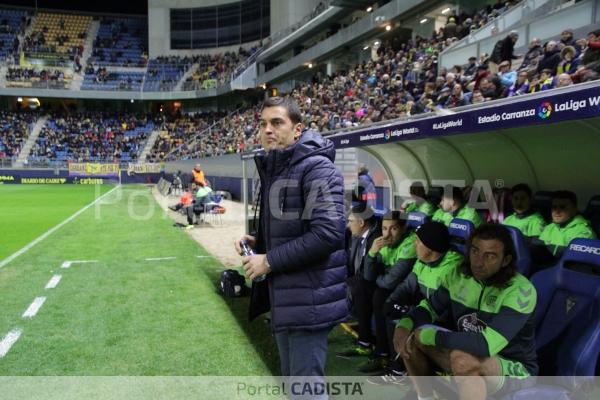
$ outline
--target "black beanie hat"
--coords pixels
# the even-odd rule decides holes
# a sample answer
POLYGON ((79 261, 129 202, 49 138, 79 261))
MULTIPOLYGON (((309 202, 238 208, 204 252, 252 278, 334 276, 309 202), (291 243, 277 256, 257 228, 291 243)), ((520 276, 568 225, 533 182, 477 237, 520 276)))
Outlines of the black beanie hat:
POLYGON ((425 246, 434 251, 441 253, 445 253, 450 248, 450 238, 447 227, 443 224, 439 222, 427 222, 416 229, 416 234, 417 236, 425 246))

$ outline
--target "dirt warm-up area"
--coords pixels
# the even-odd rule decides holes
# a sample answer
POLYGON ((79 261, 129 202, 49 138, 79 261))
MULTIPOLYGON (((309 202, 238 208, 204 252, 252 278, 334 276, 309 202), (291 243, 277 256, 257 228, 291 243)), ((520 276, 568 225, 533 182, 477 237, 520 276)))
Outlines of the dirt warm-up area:
MULTIPOLYGON (((244 234, 244 213, 243 204, 240 202, 229 201, 224 199, 220 204, 227 209, 221 216, 222 223, 207 217, 207 222, 198 224, 192 229, 184 231, 200 244, 226 267, 237 267, 241 265, 241 257, 236 252, 233 245, 234 241, 244 234)), ((169 210, 168 207, 177 204, 179 196, 162 196, 155 187, 152 191, 154 197, 161 207, 173 221, 182 224, 187 225, 187 221, 186 216, 180 213, 169 210)), ((183 229, 181 228, 173 227, 173 229, 183 229)))

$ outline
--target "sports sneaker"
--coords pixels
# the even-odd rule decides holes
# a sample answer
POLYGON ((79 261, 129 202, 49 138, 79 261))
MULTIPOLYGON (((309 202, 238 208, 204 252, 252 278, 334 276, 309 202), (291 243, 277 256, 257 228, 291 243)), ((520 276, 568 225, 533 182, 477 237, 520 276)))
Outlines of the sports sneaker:
POLYGON ((388 364, 388 357, 381 357, 379 356, 371 358, 362 364, 358 368, 359 372, 367 374, 370 374, 378 372, 383 372, 386 368, 388 364))
POLYGON ((187 230, 190 230, 194 228, 194 225, 192 224, 188 225, 184 228, 187 230))
POLYGON ((389 370, 386 374, 382 375, 374 376, 367 378, 367 382, 374 385, 406 385, 406 376, 407 378, 406 372, 395 373, 390 371, 389 370))
POLYGON ((352 348, 351 349, 336 353, 337 356, 345 358, 350 357, 365 356, 369 356, 373 353, 372 352, 371 348, 366 346, 357 345, 352 348))

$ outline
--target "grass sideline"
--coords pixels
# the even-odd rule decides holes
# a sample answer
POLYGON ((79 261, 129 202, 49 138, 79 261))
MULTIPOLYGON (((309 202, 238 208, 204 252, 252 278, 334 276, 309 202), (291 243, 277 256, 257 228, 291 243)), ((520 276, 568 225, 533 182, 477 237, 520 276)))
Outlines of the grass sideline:
MULTIPOLYGON (((275 375, 279 373, 277 351, 268 325, 260 321, 249 324, 247 318, 248 298, 225 300, 217 292, 218 277, 223 266, 213 258, 195 258, 207 253, 183 231, 176 228, 154 201, 147 186, 131 185, 110 194, 98 207, 94 206, 0 270, 0 338, 13 328, 22 328, 22 336, 4 358, 0 359, 0 375, 184 376, 211 375, 275 375), (47 301, 32 320, 21 319, 21 314, 37 296, 47 296, 47 301), (73 264, 68 270, 59 267, 66 260, 99 260, 97 264, 73 264), (55 273, 63 277, 56 289, 44 290, 45 286, 55 273), (145 258, 177 256, 177 259, 149 262, 145 258)), ((92 201, 97 188, 71 185, 61 186, 10 187, 0 186, 0 210, 10 210, 20 218, 11 216, 16 231, 12 246, 16 250, 92 201), (35 229, 20 229, 22 225, 37 225, 42 221, 46 224, 35 229), (43 204, 44 215, 32 212, 32 207, 43 204)), ((328 375, 356 375, 356 365, 365 359, 347 360, 335 357, 334 353, 352 344, 352 338, 338 327, 331 333, 327 371, 328 375)), ((99 193, 107 193, 111 186, 100 187, 99 193)), ((3 220, 3 230, 11 229, 10 224, 3 220)))

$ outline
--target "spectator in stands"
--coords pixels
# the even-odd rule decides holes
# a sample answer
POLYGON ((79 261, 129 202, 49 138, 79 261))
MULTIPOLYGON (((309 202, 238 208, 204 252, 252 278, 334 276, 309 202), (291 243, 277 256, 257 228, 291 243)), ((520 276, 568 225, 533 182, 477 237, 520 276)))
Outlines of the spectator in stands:
POLYGON ((474 231, 469 241, 468 261, 461 267, 451 270, 442 278, 442 282, 429 298, 424 300, 397 324, 394 345, 402 357, 420 399, 433 399, 433 388, 425 377, 433 375, 435 370, 440 368, 455 376, 460 399, 485 399, 489 395, 500 394, 500 390, 517 390, 532 384, 524 379, 507 380, 502 377, 513 377, 524 378, 537 375, 538 370, 535 341, 535 323, 534 314, 537 298, 535 287, 524 277, 516 272, 516 253, 509 233, 502 225, 486 224, 474 231), (428 325, 438 322, 449 321, 453 330, 428 325), (481 309, 481 304, 494 304, 485 312, 472 312, 481 309), (414 334, 414 340, 408 339, 414 334))
POLYGON ((516 80, 517 76, 517 72, 511 69, 511 61, 506 60, 499 63, 499 68, 498 77, 500 78, 500 82, 503 90, 513 85, 516 80))
MULTIPOLYGON (((260 136, 266 155, 257 157, 257 169, 261 178, 261 200, 259 227, 257 236, 245 235, 242 239, 255 249, 256 255, 242 258, 247 278, 254 279, 266 274, 268 278, 253 284, 250 306, 251 319, 271 309, 272 326, 280 355, 282 376, 324 376, 327 351, 327 337, 331 328, 347 318, 346 257, 344 246, 345 219, 343 200, 343 177, 334 165, 335 151, 333 144, 314 131, 304 130, 301 112, 293 100, 274 97, 265 100, 260 121, 260 136), (271 185, 277 185, 287 180, 280 188, 281 203, 269 204, 273 200, 271 185), (290 179, 301 185, 288 185, 290 179), (285 214, 275 213, 285 207, 285 214), (305 194, 311 203, 305 205, 305 194), (290 220, 290 213, 298 215, 290 220), (321 185, 315 190, 315 181, 321 185)), ((242 255, 241 240, 236 242, 236 250, 242 255)))
POLYGON ((546 224, 542 216, 533 208, 532 201, 532 190, 527 184, 523 183, 513 186, 511 193, 511 201, 514 213, 504 219, 503 224, 517 228, 526 238, 535 238, 539 237, 546 224))
POLYGON ((451 96, 447 100, 445 104, 445 108, 452 108, 464 106, 470 103, 463 93, 461 84, 455 83, 453 87, 451 96))
POLYGON ((552 70, 550 69, 545 69, 541 71, 539 82, 540 90, 546 90, 551 89, 555 87, 555 83, 552 70))
POLYGON ((372 178, 369 174, 369 171, 365 164, 360 164, 358 168, 358 180, 357 185, 355 189, 357 198, 359 201, 364 202, 369 206, 373 208, 376 206, 376 202, 377 196, 376 191, 375 184, 372 178))
POLYGON ((582 60, 583 65, 587 66, 600 60, 600 29, 593 31, 588 33, 588 44, 587 42, 588 47, 585 51, 582 60))
POLYGON ((476 104, 481 103, 486 101, 480 90, 474 90, 472 96, 471 100, 472 104, 476 104))
POLYGON ((573 83, 572 79, 570 74, 566 73, 561 73, 563 74, 558 75, 556 79, 557 83, 556 82, 556 87, 564 87, 572 85, 573 83))
POLYGON ((419 181, 414 181, 411 185, 409 190, 411 198, 406 201, 403 205, 401 211, 405 213, 414 212, 421 212, 429 216, 433 215, 437 207, 430 202, 426 197, 425 189, 423 183, 419 181))
POLYGON ((539 38, 533 38, 529 45, 529 49, 525 55, 523 61, 519 67, 519 71, 527 68, 532 64, 533 60, 537 61, 539 57, 543 55, 543 49, 541 45, 541 42, 539 38))
POLYGON ((390 357, 392 351, 391 342, 388 338, 388 328, 385 316, 383 312, 385 301, 395 288, 405 279, 412 269, 416 259, 415 245, 416 235, 406 227, 406 220, 401 218, 400 211, 389 211, 382 219, 382 235, 375 239, 365 258, 365 270, 373 274, 376 284, 373 296, 373 314, 375 318, 375 346, 373 354, 370 359, 359 367, 359 372, 366 373, 382 372, 389 365, 390 357))
POLYGON ((469 57, 467 67, 465 68, 464 75, 467 80, 470 80, 476 75, 477 71, 478 64, 477 63, 477 58, 472 56, 473 57, 469 57))
POLYGON ((552 223, 548 224, 539 236, 539 240, 533 244, 544 246, 548 252, 545 254, 538 249, 532 256, 534 256, 534 262, 538 265, 546 265, 560 257, 570 241, 576 238, 595 238, 595 234, 591 227, 590 222, 585 219, 578 211, 576 194, 570 191, 561 190, 553 193, 552 198, 552 223))
MULTIPOLYGON (((367 251, 373 248, 373 243, 379 235, 379 228, 372 209, 363 202, 352 208, 348 220, 348 227, 352 236, 348 257, 348 283, 353 311, 358 321, 358 337, 356 346, 337 354, 342 357, 367 356, 372 354, 372 347, 374 340, 371 330, 371 320, 373 313, 373 297, 376 287, 376 276, 374 272, 366 269, 373 266, 366 261, 368 256, 367 251)), ((383 238, 378 242, 384 242, 383 238)))
POLYGON ((526 71, 519 71, 516 81, 508 88, 506 93, 506 97, 511 97, 525 94, 529 92, 529 86, 528 75, 526 71))
POLYGON ((576 72, 579 62, 576 58, 576 49, 572 46, 565 46, 560 53, 560 60, 557 66, 556 71, 557 76, 563 73, 572 74, 576 72))
POLYGON ((440 208, 432 215, 432 220, 440 222, 447 226, 451 223, 452 219, 457 218, 464 219, 472 222, 477 228, 482 222, 482 218, 476 210, 465 203, 463 192, 460 188, 449 185, 445 187, 440 204, 440 208))
POLYGON ((503 39, 498 41, 495 45, 492 54, 490 58, 489 67, 492 74, 498 73, 498 66, 501 62, 506 60, 511 61, 514 59, 518 58, 514 53, 514 46, 518 40, 518 32, 513 30, 503 39))
POLYGON ((450 17, 447 23, 444 28, 444 37, 445 39, 449 39, 457 37, 457 26, 455 17, 450 17))
POLYGON ((561 34, 561 38, 559 43, 559 47, 562 49, 568 46, 574 47, 578 53, 581 50, 577 44, 573 36, 573 30, 569 28, 564 30, 563 30, 561 34))
POLYGON ((560 50, 558 47, 556 42, 552 40, 546 43, 544 53, 542 58, 539 62, 537 71, 541 73, 545 69, 549 69, 553 74, 560 61, 560 50))
POLYGON ((196 164, 192 171, 192 181, 198 185, 203 185, 201 186, 207 185, 207 182, 205 178, 204 173, 202 169, 200 164, 196 164))

